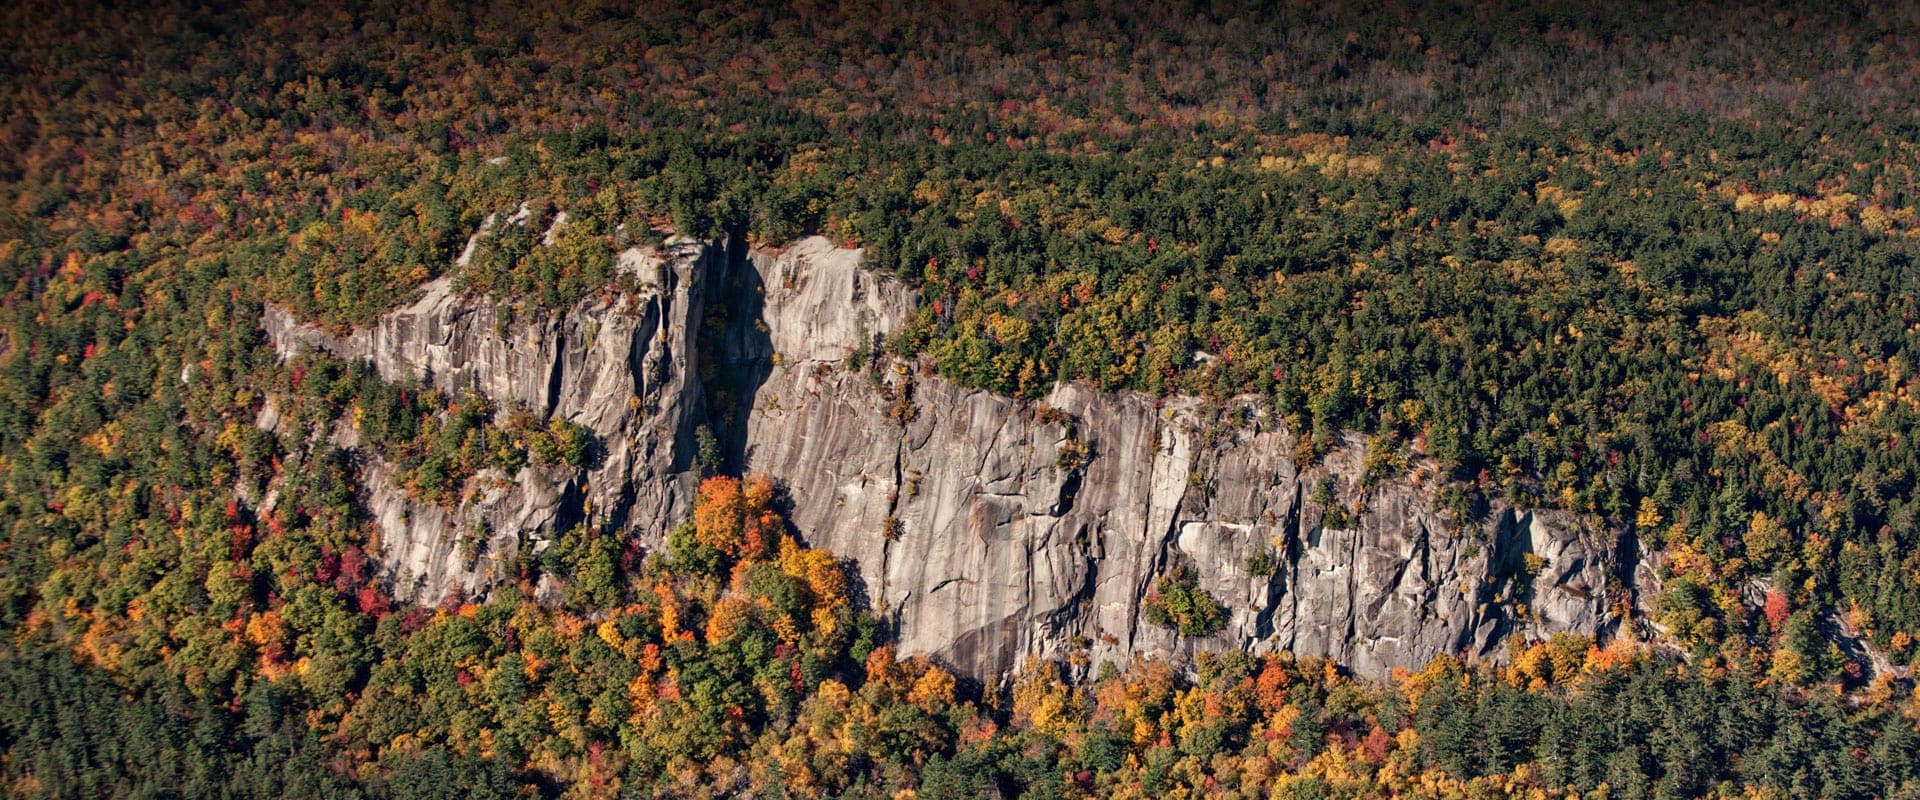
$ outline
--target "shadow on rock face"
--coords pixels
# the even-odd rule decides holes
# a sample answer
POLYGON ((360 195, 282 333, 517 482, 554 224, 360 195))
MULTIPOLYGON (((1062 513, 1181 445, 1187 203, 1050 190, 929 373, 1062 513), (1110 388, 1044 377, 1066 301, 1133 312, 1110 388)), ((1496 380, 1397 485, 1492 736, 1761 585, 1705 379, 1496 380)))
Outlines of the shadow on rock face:
POLYGON ((705 315, 698 333, 701 353, 712 354, 712 362, 699 364, 699 378, 705 387, 707 424, 718 448, 718 464, 709 465, 723 471, 738 473, 745 469, 748 420, 756 398, 772 371, 775 350, 763 319, 765 306, 765 287, 760 273, 750 261, 751 248, 742 236, 733 235, 726 244, 724 259, 714 263, 705 315))

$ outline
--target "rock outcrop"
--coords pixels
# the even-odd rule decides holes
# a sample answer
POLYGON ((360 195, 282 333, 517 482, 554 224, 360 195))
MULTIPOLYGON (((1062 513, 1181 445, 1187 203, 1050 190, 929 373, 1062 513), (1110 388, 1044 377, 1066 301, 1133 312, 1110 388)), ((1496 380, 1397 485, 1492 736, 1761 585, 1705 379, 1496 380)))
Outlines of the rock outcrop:
MULTIPOLYGON (((430 282, 417 302, 383 316, 376 325, 340 337, 294 319, 283 309, 269 305, 262 316, 266 334, 284 358, 310 347, 370 362, 385 380, 418 380, 450 392, 476 391, 498 402, 514 403, 543 416, 557 416, 586 428, 594 437, 590 467, 578 485, 535 487, 541 476, 528 469, 506 481, 520 488, 492 495, 483 517, 492 523, 489 551, 501 560, 514 554, 521 539, 539 540, 583 519, 641 531, 661 531, 687 516, 692 495, 695 430, 705 412, 690 321, 702 319, 703 279, 715 269, 706 245, 677 240, 658 252, 635 249, 620 254, 617 267, 629 288, 583 299, 562 314, 516 311, 511 304, 457 293, 448 277, 430 282)), ((380 522, 382 565, 386 575, 411 577, 394 587, 401 598, 435 603, 450 585, 484 589, 484 578, 441 563, 472 517, 409 501, 392 488, 376 459, 361 473, 369 509, 380 522)))
MULTIPOLYGON (((1441 652, 1498 658, 1508 638, 1610 630, 1613 607, 1631 591, 1613 570, 1632 543, 1559 512, 1491 506, 1477 520, 1455 521, 1435 503, 1440 485, 1421 464, 1405 475, 1361 486, 1363 442, 1349 439, 1310 466, 1293 462, 1294 437, 1252 397, 1223 404, 1059 385, 1043 403, 1029 404, 957 386, 917 364, 878 358, 877 340, 899 327, 915 302, 911 291, 859 267, 860 254, 813 237, 775 254, 680 242, 659 253, 628 251, 620 261, 644 288, 586 300, 553 319, 508 319, 499 304, 434 283, 420 301, 346 337, 328 337, 269 308, 267 331, 284 354, 309 345, 372 360, 383 376, 414 375, 448 389, 471 388, 577 422, 598 435, 604 453, 576 494, 592 515, 656 546, 690 504, 693 430, 710 423, 741 467, 770 474, 789 490, 792 522, 807 541, 853 559, 872 606, 893 624, 903 651, 927 653, 977 678, 1002 676, 1028 657, 1086 652, 1088 665, 1152 654, 1181 658, 1198 649, 1282 650, 1331 657, 1366 675, 1420 665, 1441 652), (1229 612, 1225 630, 1196 641, 1147 622, 1143 612, 1157 575, 1188 567, 1229 612), (727 322, 716 335, 698 336, 709 305, 727 322), (709 396, 698 379, 703 358, 718 387, 709 396), (1255 553, 1269 554, 1270 569, 1249 569, 1255 553)), ((384 554, 416 575, 430 574, 447 549, 424 541, 452 536, 459 520, 417 531, 381 512, 384 554)), ((566 492, 536 493, 522 481, 517 495, 530 503, 560 503, 566 492)), ((522 517, 535 530, 566 515, 531 512, 522 517)), ((494 528, 499 548, 519 533, 494 528)))
POLYGON ((1435 505, 1439 484, 1417 474, 1361 490, 1363 443, 1350 440, 1305 470, 1292 461, 1294 438, 1249 398, 1213 410, 1197 399, 1096 392, 1070 383, 1032 406, 955 385, 912 365, 889 365, 878 376, 848 371, 845 360, 900 323, 913 298, 858 268, 857 255, 814 238, 776 256, 755 254, 743 281, 763 285, 765 336, 732 339, 724 357, 739 370, 771 363, 755 393, 743 443, 748 468, 778 477, 793 496, 793 523, 811 542, 856 560, 875 607, 895 623, 903 651, 933 653, 971 675, 995 675, 1032 654, 1059 656, 1084 647, 1095 664, 1140 653, 1182 655, 1195 648, 1281 649, 1333 658, 1365 674, 1421 665, 1441 652, 1497 656, 1507 636, 1598 630, 1611 624, 1606 594, 1613 537, 1556 512, 1491 507, 1482 521, 1455 525, 1435 505), (1224 631, 1203 641, 1179 641, 1170 630, 1146 623, 1141 606, 1158 574, 1188 565, 1231 615, 1224 631), (1324 524, 1327 510, 1306 499, 1324 481, 1354 521, 1337 529, 1324 524), (1249 575, 1248 555, 1272 552, 1272 575, 1249 575))

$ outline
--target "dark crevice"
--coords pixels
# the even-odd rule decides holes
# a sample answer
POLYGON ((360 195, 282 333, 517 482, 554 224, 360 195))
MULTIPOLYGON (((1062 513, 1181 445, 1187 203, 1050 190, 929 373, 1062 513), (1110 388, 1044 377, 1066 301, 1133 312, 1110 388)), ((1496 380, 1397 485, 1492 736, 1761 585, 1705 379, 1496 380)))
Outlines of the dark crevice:
POLYGON ((1081 525, 1074 537, 1075 546, 1084 562, 1084 573, 1075 590, 1059 607, 1045 615, 1044 622, 1049 633, 1058 634, 1068 629, 1074 620, 1081 617, 1085 608, 1092 604, 1097 590, 1100 562, 1093 556, 1085 527, 1081 525))
POLYGON ((707 271, 704 286, 704 304, 697 333, 698 377, 704 390, 706 422, 719 445, 723 471, 738 473, 747 467, 746 439, 749 417, 761 387, 772 373, 774 350, 764 322, 764 281, 751 260, 751 248, 743 236, 737 233, 729 236, 719 258, 703 260, 701 268, 707 271))
POLYGON ((1306 474, 1296 474, 1293 503, 1286 518, 1284 570, 1288 584, 1284 589, 1293 625, 1297 628, 1299 624, 1300 600, 1299 584, 1300 562, 1304 556, 1302 522, 1305 498, 1306 474))
POLYGON ((545 412, 549 415, 557 413, 560 405, 567 350, 567 331, 563 321, 555 320, 551 325, 554 344, 552 352, 555 354, 551 361, 545 395, 545 412))
MULTIPOLYGON (((575 475, 564 484, 556 509, 551 534, 556 537, 586 521, 586 499, 582 476, 575 475)), ((618 529, 618 522, 613 522, 614 529, 618 529)))
POLYGON ((1060 489, 1057 501, 1049 510, 1049 515, 1055 517, 1062 517, 1071 511, 1082 484, 1083 472, 1079 469, 1075 469, 1069 472, 1060 489))

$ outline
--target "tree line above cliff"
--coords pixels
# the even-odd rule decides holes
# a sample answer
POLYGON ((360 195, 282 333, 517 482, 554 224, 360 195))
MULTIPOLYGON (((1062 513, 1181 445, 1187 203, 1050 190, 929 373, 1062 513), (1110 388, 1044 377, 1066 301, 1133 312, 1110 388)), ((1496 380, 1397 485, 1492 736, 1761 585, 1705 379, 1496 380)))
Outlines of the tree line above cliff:
MULTIPOLYGON (((388 656, 412 688, 471 691, 478 663, 440 670, 420 616, 395 612, 365 560, 370 531, 342 453, 252 429, 261 401, 301 390, 255 332, 263 300, 338 328, 366 322, 449 270, 472 232, 496 218, 455 282, 544 314, 605 286, 614 249, 676 231, 778 242, 824 232, 921 291, 922 307, 893 346, 967 385, 1030 397, 1060 379, 1159 393, 1270 394, 1311 455, 1343 428, 1369 431, 1380 449, 1428 453, 1451 469, 1463 511, 1491 493, 1593 514, 1634 530, 1664 557, 1668 590, 1650 605, 1698 667, 1633 683, 1633 698, 1721 679, 1784 703, 1781 752, 1847 752, 1799 775, 1721 774, 1720 779, 1835 797, 1908 781, 1839 744, 1863 717, 1877 731, 1900 713, 1891 700, 1862 717, 1791 687, 1862 684, 1861 665, 1821 630, 1844 627, 1903 665, 1920 656, 1920 539, 1915 506, 1916 164, 1916 18, 1910 6, 1447 5, 1408 10, 1303 4, 845 6, 480 6, 392 3, 286 11, 260 2, 222 9, 21 4, 6 11, 0 113, 0 526, 0 623, 18 647, 19 681, 67 669, 30 653, 27 641, 46 636, 150 700, 86 719, 159 726, 202 747, 311 747, 280 715, 240 739, 220 724, 273 685, 331 727, 323 746, 419 756, 429 772, 508 752, 510 773, 582 779, 622 727, 585 723, 608 688, 549 697, 575 749, 500 751, 479 716, 350 726, 388 656), (260 519, 233 499, 274 483, 298 501, 260 519)), ((1207 756, 1254 746, 1249 727, 1208 735, 1156 728, 1117 750, 1087 738, 1099 711, 1061 699, 1073 762, 1018 738, 910 729, 887 759, 840 765, 841 784, 1046 786, 1091 793, 1125 766, 1146 786, 1221 784, 1207 756)), ((474 469, 517 463, 566 435, 335 371, 324 382, 375 411, 380 440, 422 494, 440 497, 474 469)), ((1265 755, 1274 776, 1408 729, 1314 706, 1299 714, 1327 727, 1261 728, 1306 749, 1265 755)), ((565 573, 607 605, 629 602, 621 544, 581 530, 531 569, 565 573)), ((1593 749, 1554 784, 1639 786, 1708 752, 1593 749)), ((1456 779, 1507 773, 1544 754, 1421 755, 1456 779)), ((9 753, 52 747, 47 730, 6 729, 9 753)), ((111 697, 97 677, 68 677, 73 696, 111 697)), ((889 695, 871 713, 922 722, 889 695)), ((1671 793, 1718 791, 1685 777, 1671 793)), ((55 767, 4 768, 19 781, 55 767)))

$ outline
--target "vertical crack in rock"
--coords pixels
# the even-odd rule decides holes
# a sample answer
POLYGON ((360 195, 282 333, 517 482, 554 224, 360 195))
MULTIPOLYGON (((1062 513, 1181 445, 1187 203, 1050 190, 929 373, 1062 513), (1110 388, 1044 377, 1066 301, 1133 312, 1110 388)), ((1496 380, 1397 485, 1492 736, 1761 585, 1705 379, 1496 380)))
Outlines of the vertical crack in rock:
MULTIPOLYGON (((543 414, 550 414, 559 408, 565 368, 565 357, 556 357, 551 360, 543 406, 539 411, 543 414)), ((548 326, 553 343, 553 349, 556 354, 563 354, 567 352, 566 325, 555 323, 548 326)))
POLYGON ((1416 548, 1420 569, 1419 573, 1420 589, 1418 608, 1418 621, 1423 625, 1437 616, 1435 608, 1437 597, 1432 560, 1432 530, 1422 523, 1419 528, 1419 536, 1416 548))
MULTIPOLYGON (((1358 584, 1362 537, 1357 529, 1349 529, 1343 532, 1350 540, 1347 559, 1342 569, 1346 577, 1345 608, 1345 631, 1340 645, 1334 652, 1350 656, 1361 641, 1357 635, 1358 617, 1362 606, 1360 588, 1358 584)), ((1383 591, 1386 587, 1374 587, 1375 591, 1383 591)))
POLYGON ((1301 564, 1305 557, 1303 534, 1303 523, 1306 476, 1302 474, 1296 478, 1292 507, 1287 519, 1286 547, 1289 576, 1289 591, 1286 598, 1289 603, 1289 615, 1287 619, 1289 634, 1285 639, 1284 648, 1290 650, 1297 646, 1297 630, 1300 623, 1301 579, 1301 564))
POLYGON ((893 545, 896 540, 905 535, 904 524, 900 519, 902 499, 901 494, 905 489, 904 466, 907 445, 905 428, 903 424, 895 442, 892 475, 883 535, 881 563, 878 572, 881 579, 877 597, 883 601, 890 596, 888 593, 893 545))

